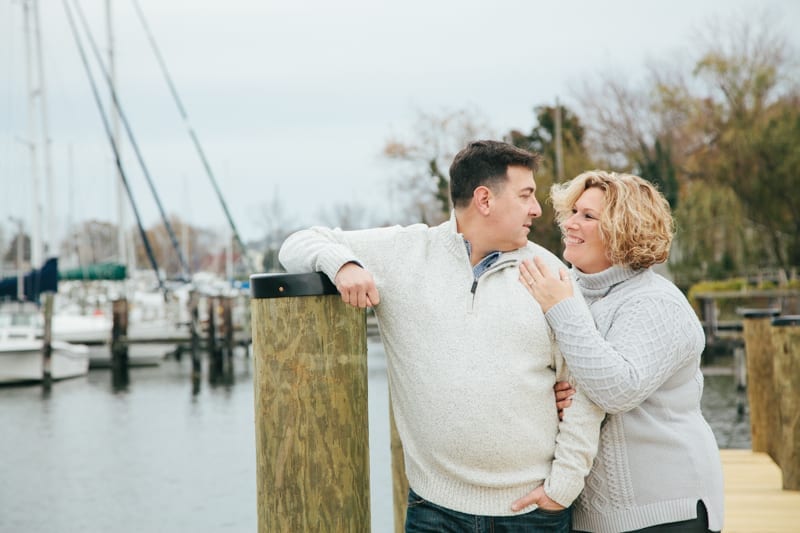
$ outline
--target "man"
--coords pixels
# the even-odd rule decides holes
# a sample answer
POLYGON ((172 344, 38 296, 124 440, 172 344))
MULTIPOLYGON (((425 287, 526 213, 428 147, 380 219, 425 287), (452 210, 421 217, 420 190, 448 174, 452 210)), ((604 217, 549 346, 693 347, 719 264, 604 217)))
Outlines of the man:
POLYGON ((526 531, 569 531, 570 506, 581 491, 597 447, 601 411, 577 390, 570 408, 559 422, 552 386, 566 375, 564 365, 540 308, 519 283, 519 264, 525 258, 540 257, 556 271, 562 264, 553 254, 526 239, 533 220, 541 215, 534 178, 539 157, 505 143, 493 141, 474 141, 456 155, 450 169, 453 210, 449 221, 433 228, 422 224, 345 232, 317 227, 295 233, 281 246, 280 260, 289 272, 323 271, 334 281, 344 301, 358 307, 374 306, 385 349, 392 407, 403 448, 410 489, 406 531, 481 530, 526 531))

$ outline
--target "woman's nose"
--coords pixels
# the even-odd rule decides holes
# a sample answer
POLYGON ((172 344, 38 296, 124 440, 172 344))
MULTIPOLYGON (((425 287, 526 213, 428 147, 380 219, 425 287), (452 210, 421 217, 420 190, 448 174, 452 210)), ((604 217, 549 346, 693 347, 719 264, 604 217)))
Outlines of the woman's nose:
POLYGON ((563 225, 566 227, 573 227, 573 228, 577 226, 577 214, 573 214, 565 220, 563 225))

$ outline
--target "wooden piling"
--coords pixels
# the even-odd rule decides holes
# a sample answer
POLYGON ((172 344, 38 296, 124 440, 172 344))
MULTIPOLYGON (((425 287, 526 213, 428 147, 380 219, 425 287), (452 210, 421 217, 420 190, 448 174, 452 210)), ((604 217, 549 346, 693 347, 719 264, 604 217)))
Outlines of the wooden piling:
POLYGON ((405 530, 405 525, 409 488, 409 484, 405 472, 404 453, 402 444, 395 423, 390 399, 390 407, 389 411, 390 419, 391 458, 393 486, 393 503, 394 529, 395 533, 403 533, 405 530))
POLYGON ((767 452, 777 464, 777 444, 772 437, 779 425, 775 401, 773 379, 773 365, 774 353, 770 328, 770 320, 779 313, 779 309, 771 308, 769 309, 739 309, 738 313, 743 316, 743 330, 745 341, 747 372, 747 393, 750 412, 751 438, 751 447, 754 452, 767 452))
POLYGON ((209 360, 208 368, 209 374, 209 382, 213 384, 217 384, 222 374, 221 353, 217 342, 218 336, 218 327, 219 323, 218 316, 218 300, 216 296, 210 296, 207 298, 208 312, 208 328, 207 349, 209 360))
POLYGON ((193 387, 193 392, 199 392, 200 379, 202 372, 199 345, 199 331, 200 327, 199 322, 199 293, 195 290, 190 290, 188 303, 189 307, 190 329, 190 346, 192 366, 191 379, 193 387))
POLYGON ((715 300, 712 298, 700 298, 702 307, 703 325, 706 337, 706 346, 711 345, 715 342, 717 333, 717 309, 715 300))
POLYGON ((126 298, 120 298, 112 301, 112 324, 111 357, 112 382, 115 388, 124 388, 129 383, 128 344, 127 334, 128 318, 128 303, 126 298))
POLYGON ((222 317, 222 330, 223 352, 224 356, 222 357, 223 369, 223 373, 225 377, 225 381, 229 383, 233 383, 233 359, 234 337, 234 332, 232 316, 232 298, 228 296, 221 297, 222 317))
POLYGON ((52 384, 52 319, 54 299, 54 294, 50 292, 43 293, 44 303, 44 325, 42 351, 42 368, 43 372, 42 377, 42 384, 44 388, 49 388, 52 384))
POLYGON ((283 531, 324 532, 366 532, 370 530, 366 332, 365 312, 344 303, 333 285, 324 274, 315 273, 290 275, 260 274, 251 276, 251 299, 255 402, 258 527, 260 533, 283 531))
POLYGON ((774 380, 775 406, 779 418, 778 431, 771 436, 778 446, 776 462, 781 468, 784 490, 800 490, 800 316, 785 316, 773 318, 771 330, 775 351, 774 380))

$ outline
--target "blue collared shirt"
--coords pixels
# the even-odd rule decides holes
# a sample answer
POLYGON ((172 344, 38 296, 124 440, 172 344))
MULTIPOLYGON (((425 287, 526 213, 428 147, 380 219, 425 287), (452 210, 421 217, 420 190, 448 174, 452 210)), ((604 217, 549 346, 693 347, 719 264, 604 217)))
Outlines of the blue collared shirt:
MULTIPOLYGON (((474 279, 476 280, 492 266, 497 261, 501 254, 501 251, 493 251, 488 254, 477 264, 473 268, 474 279)), ((471 244, 466 238, 464 240, 467 250, 468 257, 471 256, 471 244)))

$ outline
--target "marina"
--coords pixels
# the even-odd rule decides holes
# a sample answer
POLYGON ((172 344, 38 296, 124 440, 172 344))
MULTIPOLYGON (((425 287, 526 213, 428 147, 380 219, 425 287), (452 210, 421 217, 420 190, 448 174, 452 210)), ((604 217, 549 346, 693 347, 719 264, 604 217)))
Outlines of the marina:
MULTIPOLYGON (((279 270, 278 246, 296 228, 319 224, 350 228, 431 222, 450 212, 444 170, 465 138, 500 138, 556 158, 536 172, 540 192, 578 168, 606 165, 620 157, 619 170, 636 171, 659 186, 674 210, 681 233, 671 262, 705 330, 703 410, 720 448, 725 477, 726 533, 790 533, 800 525, 800 350, 800 289, 795 214, 774 191, 791 190, 794 160, 785 158, 797 137, 797 89, 775 92, 771 79, 795 79, 779 63, 767 65, 774 76, 744 69, 742 79, 767 79, 756 95, 744 84, 722 93, 743 94, 744 110, 713 93, 689 91, 662 74, 656 95, 682 95, 671 105, 626 93, 621 107, 587 90, 584 101, 597 100, 597 112, 573 107, 560 88, 536 83, 556 98, 554 108, 525 83, 508 84, 497 99, 497 72, 488 67, 486 82, 475 77, 475 64, 509 68, 494 51, 459 67, 441 43, 458 43, 458 39, 437 39, 416 55, 407 45, 401 55, 438 62, 414 74, 396 51, 397 37, 371 11, 369 24, 348 12, 346 24, 325 5, 295 9, 227 5, 200 24, 215 8, 187 10, 169 2, 145 6, 155 15, 148 19, 138 2, 89 6, 64 0, 63 10, 41 9, 37 0, 15 0, 2 13, 8 53, 1 56, 7 73, 3 175, 10 191, 0 231, 0 401, 0 532, 202 532, 306 531, 308 522, 332 524, 343 519, 363 531, 397 533, 402 448, 390 418, 386 357, 373 315, 365 321, 353 310, 317 320, 270 309, 270 319, 251 319, 248 275, 279 270), (451 109, 439 117, 419 101, 416 127, 396 102, 417 101, 422 93, 391 94, 397 76, 381 79, 369 65, 390 58, 410 81, 441 73, 451 109), (608 117, 628 117, 637 101, 652 113, 628 141, 635 150, 591 147, 590 138, 615 140, 608 117), (513 101, 515 86, 528 93, 508 111, 491 110, 486 119, 461 105, 513 101), (724 288, 713 282, 756 265, 760 271, 724 288), (377 52, 374 59, 338 45, 341 37, 377 52), (10 301, 37 306, 35 313, 5 310, 10 301), (283 342, 296 350, 259 346, 257 339, 283 342), (347 334, 340 333, 345 314, 355 317, 347 334), (702 110, 714 110, 714 136, 702 110), (781 314, 783 330, 773 335, 773 318, 781 314), (249 226, 246 242, 233 217, 249 226), (644 127, 675 122, 667 132, 644 127), (447 65, 470 75, 464 84, 447 65), (356 79, 358 88, 347 88, 340 79, 356 79), (235 35, 213 33, 220 28, 236 28, 235 35), (368 167, 346 159, 370 157, 368 167), (336 28, 337 37, 324 37, 324 28, 336 28), (360 57, 357 68, 340 60, 360 57), (327 83, 308 83, 306 73, 327 83), (307 58, 295 54, 311 44, 307 58), (371 33, 353 40, 363 26, 371 33), (363 107, 370 120, 355 117, 363 107)), ((405 7, 384 18, 403 29, 403 13, 435 23, 438 9, 405 7)), ((711 49, 685 72, 708 77, 712 88, 725 78, 708 70, 711 49)), ((556 237, 528 224, 529 238, 555 251, 556 237)), ((509 20, 530 20, 521 14, 497 20, 502 36, 528 34, 509 30, 509 20)), ((552 79, 552 67, 528 56, 542 80, 552 79)), ((748 57, 725 57, 718 58, 735 72, 748 57)), ((471 6, 454 5, 465 22, 458 27, 469 28, 471 6)), ((483 33, 491 34, 491 19, 476 11, 483 33)), ((436 393, 457 382, 446 373, 436 393)), ((628 28, 646 28, 654 13, 628 28)), ((683 20, 700 15, 676 8, 683 20)), ((591 75, 598 92, 610 88, 591 75)), ((777 47, 774 58, 794 55, 777 47)))

